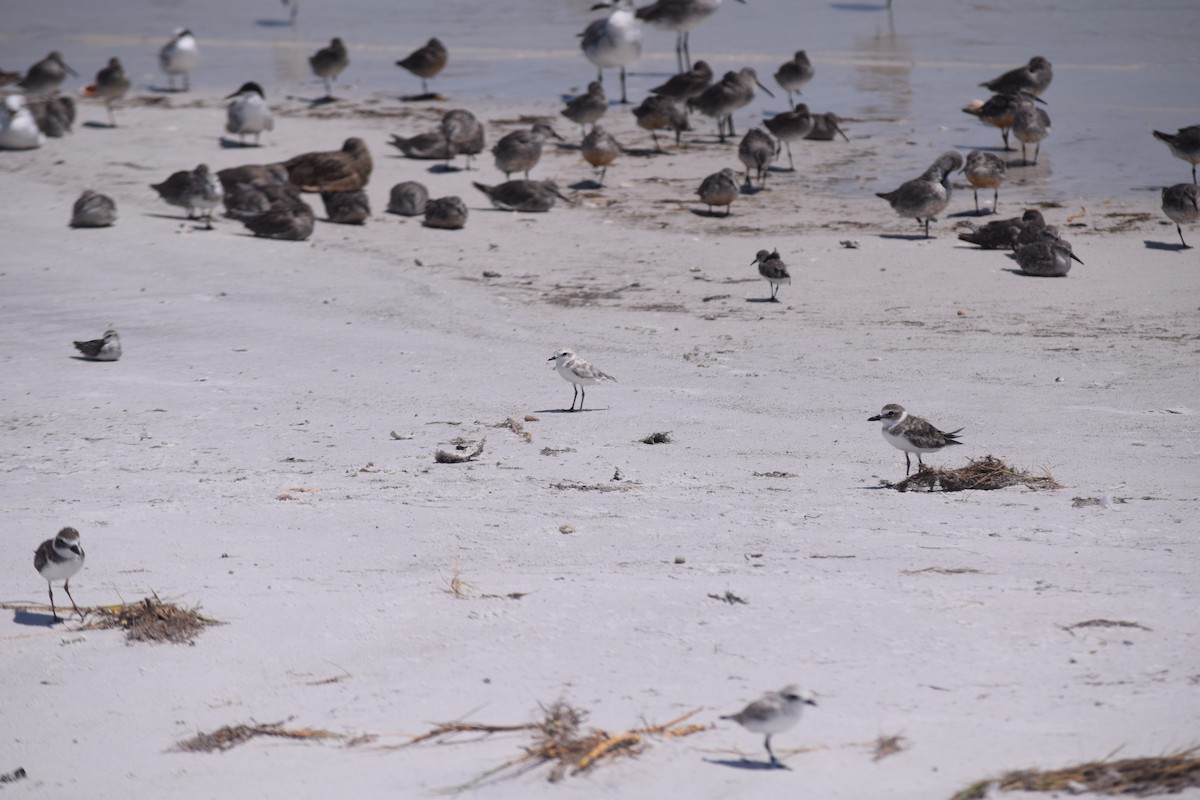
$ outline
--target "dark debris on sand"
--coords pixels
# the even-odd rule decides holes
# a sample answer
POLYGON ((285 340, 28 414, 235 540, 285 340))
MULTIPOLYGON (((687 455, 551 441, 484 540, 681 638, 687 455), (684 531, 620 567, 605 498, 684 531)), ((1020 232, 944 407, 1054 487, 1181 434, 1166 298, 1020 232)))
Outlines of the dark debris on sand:
POLYGON ((87 629, 125 629, 128 642, 167 642, 177 644, 190 643, 204 628, 225 623, 203 616, 196 608, 183 608, 172 603, 161 601, 156 594, 134 603, 90 609, 98 615, 97 620, 88 624, 87 629))
POLYGON ((1002 791, 1066 792, 1072 795, 1084 791, 1108 795, 1125 795, 1141 797, 1159 794, 1176 794, 1186 789, 1200 787, 1200 748, 1192 748, 1168 756, 1089 762, 1055 770, 1021 770, 1009 772, 995 781, 980 781, 953 796, 952 800, 981 800, 988 795, 993 783, 1002 791))
POLYGON ((966 467, 950 470, 925 466, 916 473, 897 483, 883 482, 884 486, 904 492, 914 489, 938 490, 942 491, 991 490, 1004 488, 1016 485, 1023 485, 1031 489, 1055 489, 1064 488, 1048 473, 1040 476, 1013 468, 991 455, 978 459, 971 459, 966 467))

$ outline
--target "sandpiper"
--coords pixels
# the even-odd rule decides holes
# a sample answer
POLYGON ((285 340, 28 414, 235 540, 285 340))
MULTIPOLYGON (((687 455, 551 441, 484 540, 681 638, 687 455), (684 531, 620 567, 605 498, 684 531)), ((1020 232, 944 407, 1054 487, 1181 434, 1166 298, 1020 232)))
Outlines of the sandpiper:
POLYGON ((1026 145, 1032 143, 1036 145, 1034 159, 1032 164, 1036 166, 1040 152, 1040 144, 1050 133, 1051 121, 1047 112, 1043 109, 1035 106, 1032 100, 1025 97, 1020 100, 1017 111, 1013 118, 1012 133, 1021 143, 1022 160, 1025 165, 1029 164, 1026 155, 1026 145))
POLYGON ((522 180, 513 180, 494 186, 473 182, 473 186, 488 196, 493 206, 499 210, 525 212, 547 212, 555 205, 556 199, 570 200, 560 192, 555 182, 551 180, 540 181, 522 180))
POLYGON ((844 140, 849 142, 848 137, 840 127, 841 119, 834 112, 826 112, 825 114, 813 114, 814 125, 812 131, 804 138, 809 140, 824 141, 832 141, 836 135, 841 135, 844 140))
POLYGON ((1045 222, 1042 213, 1034 208, 1025 211, 1022 217, 993 221, 981 226, 976 226, 970 223, 972 231, 958 234, 959 239, 976 245, 984 249, 1014 249, 1026 229, 1031 227, 1044 228, 1045 222))
POLYGON ((986 124, 999 128, 1001 132, 1005 151, 1012 150, 1009 141, 1009 131, 1013 124, 1015 116, 1020 106, 1021 98, 1013 94, 997 94, 985 101, 974 101, 962 110, 966 113, 976 117, 986 124))
POLYGON ((61 53, 57 51, 52 51, 45 58, 34 64, 29 68, 25 75, 17 84, 28 95, 52 94, 58 90, 68 73, 77 77, 78 73, 66 64, 61 53))
POLYGON ((980 213, 978 198, 978 188, 994 188, 993 214, 998 207, 998 188, 1007 176, 1007 166, 1004 160, 994 154, 973 150, 968 153, 963 171, 974 192, 976 212, 980 213))
POLYGON ((978 85, 998 94, 1014 94, 1025 92, 1038 97, 1048 88, 1053 76, 1051 63, 1043 57, 1035 56, 1025 65, 1009 71, 992 80, 984 82, 978 85))
POLYGON ((89 189, 85 189, 74 204, 70 226, 77 228, 107 227, 113 225, 117 218, 116 205, 112 198, 89 189))
POLYGON ((756 86, 773 97, 772 93, 758 81, 754 68, 747 67, 737 72, 727 72, 721 80, 690 100, 688 106, 718 120, 719 140, 724 143, 726 134, 730 136, 735 135, 732 116, 735 111, 749 104, 754 99, 756 86))
POLYGON ((674 130, 676 145, 680 144, 682 132, 688 129, 688 121, 686 112, 672 100, 662 95, 650 95, 633 111, 638 126, 651 132, 654 142, 656 152, 662 152, 656 131, 660 129, 674 130))
POLYGON ((222 185, 205 164, 200 164, 192 171, 183 170, 174 173, 161 183, 150 185, 167 203, 188 209, 188 219, 194 218, 198 213, 206 219, 206 229, 212 230, 212 214, 217 205, 221 203, 223 196, 222 185))
POLYGON ((63 527, 54 538, 42 542, 35 552, 34 566, 40 575, 47 581, 51 607, 54 621, 62 621, 57 613, 52 590, 52 583, 61 579, 64 583, 64 588, 72 604, 73 610, 78 613, 82 622, 84 615, 76 604, 69 590, 69 581, 84 565, 85 554, 80 545, 80 536, 77 530, 71 527, 63 527))
POLYGON ((747 132, 739 144, 738 153, 738 158, 746 168, 745 183, 747 188, 751 187, 750 171, 754 169, 759 180, 760 189, 765 188, 765 182, 769 166, 774 160, 779 151, 779 144, 767 134, 755 127, 747 132))
POLYGON ((26 98, 18 93, 4 97, 0 107, 0 149, 10 149, 17 150, 32 149, 42 146, 46 137, 39 129, 36 119, 26 104, 26 98))
MULTIPOLYGON (((485 148, 485 134, 484 127, 472 113, 462 109, 455 109, 446 113, 441 120, 440 129, 447 141, 448 147, 453 155, 464 155, 466 162, 466 169, 470 170, 471 157, 480 154, 485 148)), ((450 158, 446 159, 448 166, 450 158)))
POLYGON ((1014 256, 1021 271, 1027 274, 1042 277, 1065 277, 1070 270, 1073 261, 1083 264, 1082 260, 1073 253, 1069 242, 1059 237, 1056 232, 1047 227, 1041 230, 1041 234, 1036 240, 1026 243, 1018 243, 1015 248, 1014 256))
POLYGON ((124 98, 131 86, 131 80, 118 58, 112 57, 106 66, 97 73, 95 83, 91 86, 89 94, 104 100, 109 118, 110 127, 116 128, 115 117, 113 113, 113 107, 114 103, 124 98))
POLYGON ((448 161, 454 156, 454 152, 442 131, 433 131, 406 138, 393 134, 389 144, 399 149, 409 158, 428 160, 441 160, 448 161))
POLYGON ((1183 247, 1189 248, 1184 239, 1181 228, 1181 224, 1194 224, 1200 217, 1200 206, 1198 206, 1198 194, 1200 187, 1195 184, 1182 183, 1162 189, 1162 209, 1166 216, 1176 223, 1178 233, 1183 247))
POLYGON ((791 283, 791 278, 786 266, 782 260, 777 249, 773 251, 764 250, 759 251, 751 265, 757 263, 759 274, 768 281, 771 287, 770 302, 779 302, 777 298, 777 292, 780 285, 791 283))
MULTIPOLYGON (((625 67, 641 55, 643 40, 641 28, 635 16, 632 0, 613 0, 611 6, 613 10, 607 18, 591 22, 581 35, 581 47, 585 55, 598 69, 598 81, 602 83, 604 68, 620 68, 621 104, 627 103, 625 67)), ((606 3, 593 6, 593 10, 610 6, 606 3)))
POLYGON ((161 48, 159 55, 160 66, 167 75, 169 91, 175 91, 175 75, 183 75, 183 91, 190 91, 190 73, 197 65, 199 58, 199 52, 197 42, 190 30, 183 28, 176 28, 171 40, 161 48))
POLYGON ((310 67, 315 76, 323 80, 326 92, 324 100, 333 100, 332 91, 332 83, 349 64, 347 48, 340 37, 334 37, 327 47, 322 48, 309 58, 310 67))
POLYGON ((556 371, 565 380, 573 384, 575 392, 569 411, 576 412, 575 401, 579 402, 578 411, 582 411, 586 392, 585 386, 607 381, 616 382, 615 378, 601 371, 586 361, 577 357, 573 351, 568 349, 559 349, 547 360, 554 362, 556 371))
POLYGON ((448 196, 441 198, 428 200, 425 208, 423 224, 427 227, 443 229, 460 229, 464 227, 468 216, 468 208, 459 196, 448 196))
POLYGON ((291 241, 304 241, 313 233, 315 218, 313 209, 306 203, 298 199, 288 204, 276 206, 260 213, 231 212, 231 216, 239 220, 257 237, 291 241))
POLYGON ((795 106, 792 111, 783 112, 763 121, 765 127, 783 142, 786 147, 789 158, 789 169, 795 170, 793 158, 790 149, 790 141, 800 141, 808 137, 815 127, 815 120, 806 104, 801 103, 795 106))
POLYGON ((652 94, 659 95, 682 104, 700 94, 712 84, 713 72, 706 61, 697 60, 691 69, 674 75, 664 83, 649 90, 652 94))
POLYGON ((438 75, 445 66, 448 60, 448 50, 438 38, 433 37, 423 46, 417 49, 404 58, 395 62, 400 67, 421 78, 422 96, 430 97, 427 85, 427 80, 438 75))
POLYGON ((782 64, 774 76, 775 80, 787 93, 790 105, 794 109, 793 93, 800 94, 802 87, 811 80, 814 74, 814 69, 805 50, 801 50, 796 52, 792 59, 782 64))
POLYGON ((922 418, 909 415, 903 407, 897 404, 888 404, 883 407, 880 414, 870 417, 867 421, 881 421, 883 438, 894 447, 905 452, 907 477, 911 469, 910 453, 916 453, 918 457, 918 472, 923 468, 922 454, 937 452, 947 446, 964 444, 956 440, 962 429, 944 433, 922 418))
POLYGON ((705 177, 697 191, 701 199, 708 207, 709 216, 715 216, 712 206, 726 206, 725 216, 729 216, 731 203, 739 196, 739 186, 732 168, 725 168, 720 171, 705 177))
POLYGON ((224 98, 233 100, 227 108, 226 131, 238 135, 240 141, 244 144, 246 134, 254 134, 255 144, 259 144, 261 132, 273 130, 274 124, 273 116, 265 100, 265 95, 262 88, 258 83, 252 81, 245 83, 236 91, 224 98))
POLYGON ((112 329, 105 331, 101 339, 85 341, 73 341, 74 346, 87 360, 102 361, 118 361, 122 354, 122 349, 119 334, 112 329))
POLYGON ((367 185, 373 168, 373 163, 365 142, 356 136, 345 140, 341 150, 337 151, 314 152, 302 154, 283 162, 283 166, 287 169, 291 183, 303 192, 342 191, 355 191, 367 185))
POLYGON ((581 125, 581 129, 590 124, 594 124, 607 111, 608 103, 603 87, 599 81, 593 81, 588 84, 587 91, 568 102, 566 108, 561 111, 562 115, 571 121, 581 125))
POLYGON ((925 237, 929 238, 929 223, 948 206, 951 194, 950 174, 963 167, 964 161, 961 155, 955 151, 948 151, 940 156, 919 178, 905 182, 898 189, 888 193, 877 193, 877 196, 887 200, 896 212, 903 216, 916 218, 918 223, 924 223, 925 237))
POLYGON ((492 149, 496 168, 504 173, 507 180, 513 172, 523 172, 528 180, 530 170, 535 167, 540 160, 546 139, 551 138, 563 141, 562 137, 547 123, 537 122, 528 130, 519 130, 511 132, 502 137, 492 149))
POLYGON ((324 204, 328 220, 333 223, 360 225, 364 224, 370 217, 369 199, 362 189, 354 191, 340 191, 322 192, 321 197, 324 204))
POLYGON ((622 151, 620 143, 602 127, 598 125, 593 125, 592 130, 583 138, 581 146, 581 152, 585 160, 595 169, 600 171, 598 185, 602 188, 608 165, 612 164, 622 151))
POLYGON ((1196 167, 1200 162, 1200 125, 1193 125, 1179 129, 1175 134, 1153 130, 1154 137, 1166 144, 1174 156, 1191 164, 1193 184, 1197 183, 1197 174, 1196 167))
POLYGON ((772 750, 770 742, 772 735, 786 731, 795 726, 800 719, 805 705, 816 705, 815 700, 807 693, 800 690, 794 685, 790 685, 776 692, 769 692, 749 704, 736 714, 721 716, 720 718, 734 721, 750 731, 765 734, 764 744, 770 758, 769 764, 773 767, 782 767, 772 750))
MULTIPOLYGON (((720 8, 722 0, 656 0, 650 4, 637 9, 636 17, 659 28, 677 32, 676 50, 677 62, 680 71, 691 69, 689 45, 689 32, 720 8)), ((745 4, 747 0, 737 0, 745 4)))
POLYGON ((38 127, 47 137, 58 138, 72 132, 72 126, 75 120, 76 112, 74 100, 70 96, 55 94, 27 98, 27 106, 35 119, 38 127))
POLYGON ((424 213, 426 204, 429 198, 428 191, 423 184, 413 181, 406 181, 395 185, 390 189, 388 212, 404 216, 418 216, 424 213))

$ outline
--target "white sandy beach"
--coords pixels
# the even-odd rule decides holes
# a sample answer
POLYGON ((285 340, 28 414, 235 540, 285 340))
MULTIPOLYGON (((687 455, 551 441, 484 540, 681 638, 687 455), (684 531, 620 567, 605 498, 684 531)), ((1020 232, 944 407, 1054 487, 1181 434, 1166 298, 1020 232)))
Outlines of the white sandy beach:
MULTIPOLYGON (((187 646, 126 644, 119 631, 79 631, 78 618, 52 628, 39 608, 0 615, 1 774, 22 766, 29 777, 0 788, 4 798, 413 797, 460 785, 523 751, 524 735, 393 749, 439 722, 523 723, 560 698, 589 712, 588 724, 616 732, 685 715, 712 727, 550 785, 545 768, 467 792, 485 798, 672 797, 948 798, 971 783, 1013 769, 1167 753, 1197 744, 1200 719, 1199 543, 1200 401, 1197 250, 1182 251, 1153 191, 1042 209, 1084 260, 1063 280, 1022 277, 1006 253, 977 251, 954 237, 956 215, 939 220, 929 241, 874 195, 920 173, 941 149, 876 124, 847 124, 852 140, 796 148, 798 172, 772 172, 765 191, 740 196, 728 218, 705 216, 693 193, 703 176, 738 162, 700 117, 685 149, 649 155, 650 137, 615 107, 604 122, 628 148, 601 189, 582 188, 546 215, 495 212, 469 182, 502 182, 486 153, 477 171, 436 172, 384 145, 390 133, 420 133, 457 105, 488 121, 489 146, 527 114, 557 118, 557 102, 519 108, 467 99, 408 108, 378 93, 315 110, 277 100, 278 126, 259 149, 220 148, 220 94, 204 91, 120 107, 116 131, 85 127, 36 151, 0 153, 7 206, 0 218, 4 526, 9 557, 0 560, 5 603, 41 606, 46 586, 31 567, 33 548, 67 524, 80 529, 88 563, 70 585, 81 606, 108 605, 156 594, 224 621, 187 646), (200 231, 147 187, 181 168, 275 162, 308 150, 336 149, 347 136, 363 136, 373 153, 372 218, 363 228, 321 222, 305 243, 256 240, 232 219, 200 231), (965 445, 925 459, 948 468, 988 455, 1057 479, 1064 489, 902 494, 879 486, 903 477, 902 457, 867 418, 892 401, 961 436, 965 445), (772 743, 790 770, 761 771, 762 737, 716 718, 793 681, 815 693, 818 705, 772 743), (259 739, 220 755, 174 753, 177 741, 230 724, 279 721, 372 740, 352 746, 259 739), (471 209, 464 231, 441 231, 384 212, 391 184, 421 180, 435 197, 459 194, 471 209), (565 345, 619 380, 589 389, 584 413, 564 414, 572 393, 545 359, 565 345), (121 215, 112 229, 68 230, 70 206, 84 187, 111 193, 121 215), (794 277, 774 305, 750 261, 760 248, 779 248, 794 277), (75 360, 71 340, 93 338, 116 327, 126 355, 114 364, 75 360), (434 464, 456 438, 487 444, 475 463, 434 464), (903 752, 873 761, 877 737, 902 735, 903 752), (850 171, 862 196, 826 190, 850 171), (670 432, 671 444, 640 444, 650 432, 670 432), (521 420, 530 442, 500 424, 521 420)), ((1001 215, 1014 216, 1043 199, 1055 153, 1049 141, 1040 167, 1018 170, 1000 193, 1001 215)), ((549 151, 533 176, 578 186, 592 175, 575 148, 549 151)), ((1161 148, 1162 168, 1185 179, 1186 167, 1161 148)), ((970 189, 959 190, 948 213, 971 211, 970 189)), ((83 104, 79 122, 104 119, 102 106, 83 104)), ((965 117, 961 136, 992 140, 965 117)))

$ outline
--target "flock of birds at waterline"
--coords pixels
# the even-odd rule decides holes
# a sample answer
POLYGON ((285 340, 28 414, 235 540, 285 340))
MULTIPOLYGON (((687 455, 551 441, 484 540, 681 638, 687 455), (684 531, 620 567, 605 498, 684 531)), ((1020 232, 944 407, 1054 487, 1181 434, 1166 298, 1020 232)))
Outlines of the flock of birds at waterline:
MULTIPOLYGON (((621 102, 627 101, 623 69, 642 54, 642 22, 675 31, 679 73, 655 88, 632 110, 638 126, 651 132, 656 152, 661 152, 658 131, 673 131, 678 146, 695 113, 715 120, 719 141, 735 135, 734 113, 752 103, 759 89, 774 97, 751 67, 728 71, 718 80, 706 61, 691 62, 688 33, 718 10, 721 0, 659 0, 637 9, 631 0, 615 0, 595 6, 610 11, 579 34, 582 53, 598 70, 597 80, 566 104, 561 116, 581 126, 581 157, 596 170, 595 188, 602 188, 609 169, 628 150, 599 121, 613 109, 601 81, 607 68, 622 71, 621 102)), ((371 215, 365 188, 373 165, 366 142, 353 136, 337 151, 306 153, 276 164, 250 165, 211 172, 206 165, 176 172, 153 186, 163 200, 203 219, 209 228, 217 207, 261 237, 300 240, 310 237, 316 216, 301 194, 320 192, 330 222, 362 225, 371 215)), ((787 93, 790 109, 767 117, 742 137, 736 151, 743 178, 730 166, 704 178, 695 191, 711 216, 720 208, 727 216, 738 197, 765 187, 767 176, 784 149, 794 172, 793 142, 848 138, 836 113, 815 113, 794 101, 816 74, 806 51, 798 51, 775 70, 774 81, 787 93)), ((1010 134, 1022 144, 1021 166, 1037 163, 1042 142, 1050 135, 1051 121, 1043 97, 1054 76, 1049 60, 1037 55, 1027 63, 980 85, 995 93, 988 101, 974 101, 962 110, 999 129, 1006 150, 1011 150, 1010 134)), ((3 73, 25 93, 8 95, 0 112, 0 147, 34 147, 69 130, 76 114, 72 98, 57 91, 68 74, 75 74, 57 50, 21 74, 3 73)), ((992 189, 992 212, 997 210, 1000 188, 1017 163, 977 149, 965 155, 945 152, 923 173, 892 191, 878 193, 899 215, 916 219, 928 239, 931 225, 950 204, 952 175, 961 171, 974 192, 975 210, 980 214, 979 189, 992 189)), ((572 201, 554 181, 529 179, 548 141, 565 139, 546 121, 508 133, 490 149, 505 182, 474 184, 498 210, 545 212, 559 200, 572 201)), ((393 135, 389 143, 410 158, 450 161, 465 156, 467 168, 487 147, 485 125, 464 108, 446 112, 437 129, 408 136, 393 135)), ((1003 230, 1021 229, 1025 236, 1009 238, 1021 268, 1036 275, 1064 275, 1076 259, 1055 228, 1023 217, 1004 221, 1003 230)), ((1162 210, 1176 224, 1182 246, 1187 247, 1181 227, 1200 219, 1194 167, 1200 160, 1200 125, 1170 133, 1154 132, 1177 155, 1193 164, 1193 182, 1163 189, 1162 210)), ((433 198, 423 185, 411 181, 393 186, 388 211, 423 217, 428 227, 455 229, 465 226, 469 209, 460 197, 433 198)), ((260 84, 249 80, 228 97, 226 129, 242 143, 274 129, 274 118, 260 84)), ((189 30, 179 28, 158 54, 171 91, 179 79, 185 92, 200 56, 196 38, 189 30)), ((445 99, 429 92, 428 81, 438 76, 449 61, 449 49, 436 37, 394 63, 421 80, 422 93, 403 100, 445 99)), ((131 79, 117 58, 111 58, 82 93, 105 102, 111 127, 117 125, 114 108, 131 89, 131 79)), ((333 84, 350 64, 350 50, 339 36, 308 58, 312 73, 324 82, 327 95, 313 103, 332 101, 333 84)), ((89 190, 79 199, 73 224, 81 227, 113 224, 116 212, 112 199, 89 190)), ((986 226, 961 237, 986 247, 1004 239, 986 226)))

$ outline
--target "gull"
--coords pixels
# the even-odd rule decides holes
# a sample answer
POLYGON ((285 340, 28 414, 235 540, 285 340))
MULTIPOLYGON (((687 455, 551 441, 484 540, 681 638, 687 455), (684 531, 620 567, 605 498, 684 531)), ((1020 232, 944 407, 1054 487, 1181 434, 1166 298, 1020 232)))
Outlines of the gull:
POLYGON ((169 91, 175 91, 174 79, 176 75, 183 75, 183 91, 190 91, 190 73, 197 65, 199 53, 196 39, 189 29, 181 28, 176 28, 171 40, 161 48, 159 55, 160 66, 167 75, 168 79, 168 87, 169 91))
MULTIPOLYGON (((614 0, 611 6, 614 10, 607 18, 591 22, 581 34, 581 47, 585 55, 598 69, 598 81, 602 83, 604 68, 619 68, 622 92, 620 103, 627 103, 625 67, 641 55, 643 42, 642 32, 634 13, 632 0, 614 0)), ((593 10, 610 7, 606 2, 593 6, 593 10)))

